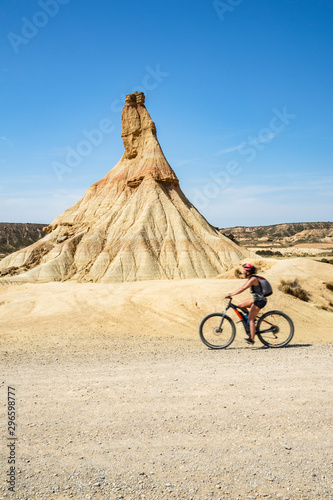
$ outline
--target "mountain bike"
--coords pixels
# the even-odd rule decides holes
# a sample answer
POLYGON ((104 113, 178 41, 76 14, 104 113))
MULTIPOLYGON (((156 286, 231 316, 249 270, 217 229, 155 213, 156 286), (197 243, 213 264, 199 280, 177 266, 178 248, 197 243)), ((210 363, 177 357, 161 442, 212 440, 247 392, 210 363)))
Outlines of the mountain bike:
MULTIPOLYGON (((199 330, 200 338, 205 345, 213 349, 222 349, 231 345, 235 338, 236 332, 236 327, 234 322, 226 313, 229 309, 233 309, 243 326, 247 335, 250 336, 250 330, 247 316, 248 310, 240 307, 232 303, 231 298, 226 308, 222 313, 212 313, 204 317, 200 324, 199 330)), ((272 310, 256 317, 256 335, 265 346, 275 348, 286 346, 292 340, 294 333, 294 326, 290 317, 282 311, 272 310)))

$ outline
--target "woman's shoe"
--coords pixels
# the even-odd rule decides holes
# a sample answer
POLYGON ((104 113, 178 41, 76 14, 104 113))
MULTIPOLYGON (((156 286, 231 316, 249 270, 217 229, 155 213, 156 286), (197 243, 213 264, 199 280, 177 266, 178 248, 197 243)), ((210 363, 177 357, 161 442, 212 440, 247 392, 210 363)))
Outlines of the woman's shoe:
POLYGON ((244 340, 248 343, 250 344, 254 344, 256 342, 250 338, 246 338, 244 340))

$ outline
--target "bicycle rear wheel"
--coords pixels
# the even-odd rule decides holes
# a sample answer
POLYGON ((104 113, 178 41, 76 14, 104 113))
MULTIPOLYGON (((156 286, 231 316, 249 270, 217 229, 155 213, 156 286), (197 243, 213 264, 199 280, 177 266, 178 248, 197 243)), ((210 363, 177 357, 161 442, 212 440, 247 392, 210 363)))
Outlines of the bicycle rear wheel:
POLYGON ((200 338, 205 345, 213 349, 222 349, 228 347, 233 341, 235 337, 236 331, 235 325, 231 318, 227 316, 223 317, 222 313, 212 313, 203 318, 201 323, 199 329, 200 338))
POLYGON ((274 310, 266 313, 261 316, 258 321, 256 334, 261 342, 266 346, 276 348, 285 346, 292 340, 294 333, 294 326, 290 317, 283 312, 274 310))

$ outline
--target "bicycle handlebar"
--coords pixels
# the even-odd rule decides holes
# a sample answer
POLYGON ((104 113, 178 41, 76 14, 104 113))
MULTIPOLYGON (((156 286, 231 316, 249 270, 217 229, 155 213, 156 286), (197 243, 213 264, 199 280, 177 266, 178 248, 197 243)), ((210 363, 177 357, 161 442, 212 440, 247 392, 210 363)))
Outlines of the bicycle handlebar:
POLYGON ((226 307, 226 310, 229 308, 232 302, 232 297, 225 297, 225 299, 229 299, 229 301, 226 307))

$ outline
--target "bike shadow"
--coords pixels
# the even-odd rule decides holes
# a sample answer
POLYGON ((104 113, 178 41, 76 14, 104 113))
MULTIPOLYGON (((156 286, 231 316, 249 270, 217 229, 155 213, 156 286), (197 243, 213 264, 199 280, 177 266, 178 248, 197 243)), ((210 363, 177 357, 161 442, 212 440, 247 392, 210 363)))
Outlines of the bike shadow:
MULTIPOLYGON (((299 348, 303 348, 312 347, 313 345, 314 344, 307 343, 305 344, 290 344, 286 346, 278 347, 270 347, 262 345, 263 346, 236 346, 232 347, 232 346, 228 347, 227 351, 234 350, 243 350, 247 349, 262 350, 286 349, 299 348)), ((220 350, 216 350, 217 353, 220 350)))
POLYGON ((260 350, 279 349, 287 349, 296 348, 307 347, 311 347, 314 345, 312 344, 306 343, 308 344, 288 344, 287 346, 277 347, 260 346, 254 347, 256 350, 260 350))

